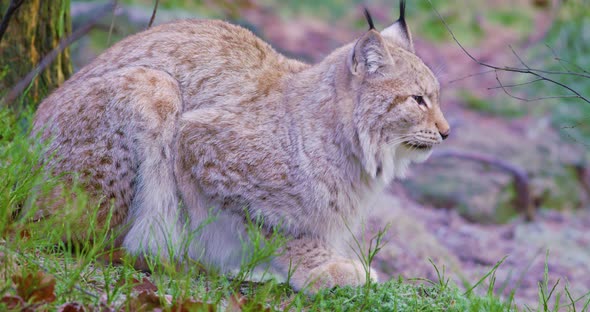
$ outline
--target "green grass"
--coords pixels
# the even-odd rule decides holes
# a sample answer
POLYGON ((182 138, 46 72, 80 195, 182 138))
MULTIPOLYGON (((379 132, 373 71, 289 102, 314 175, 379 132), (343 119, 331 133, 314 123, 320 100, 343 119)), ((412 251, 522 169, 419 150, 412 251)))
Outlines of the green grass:
MULTIPOLYGON (((46 176, 40 163, 41 146, 36 138, 29 138, 31 112, 23 113, 19 119, 8 109, 0 109, 0 174, 3 178, 0 195, 1 211, 0 228, 3 234, 0 244, 0 306, 0 310, 18 311, 24 308, 54 310, 61 306, 77 304, 90 308, 106 307, 123 310, 148 310, 159 307, 165 310, 214 311, 238 307, 243 311, 276 311, 280 310, 337 311, 519 311, 510 301, 503 301, 493 293, 495 267, 475 285, 464 284, 465 293, 435 267, 439 275, 437 281, 394 279, 381 284, 371 283, 361 287, 347 287, 324 290, 314 296, 294 292, 289 286, 272 281, 257 283, 247 281, 255 264, 267 261, 284 242, 283 238, 264 238, 254 223, 249 226, 250 237, 255 248, 251 249, 251 256, 244 261, 241 272, 232 278, 210 272, 206 274, 201 271, 199 264, 188 260, 180 266, 153 260, 151 273, 140 272, 132 266, 135 259, 126 256, 118 265, 103 260, 109 258, 113 239, 109 231, 98 227, 93 221, 97 208, 89 204, 83 191, 74 184, 64 188, 64 197, 76 197, 60 207, 58 214, 45 212, 42 220, 38 217, 43 210, 36 206, 34 199, 40 195, 61 186, 59 180, 46 176), (82 231, 79 225, 82 220, 88 223, 82 231), (75 231, 86 233, 83 237, 73 235, 75 231), (76 244, 67 243, 77 236, 76 244), (487 291, 481 287, 485 284, 490 285, 487 291)), ((358 255, 367 267, 380 249, 384 232, 380 233, 369 242, 368 253, 358 255)), ((550 284, 540 286, 541 308, 537 311, 549 311, 553 304, 550 284)))

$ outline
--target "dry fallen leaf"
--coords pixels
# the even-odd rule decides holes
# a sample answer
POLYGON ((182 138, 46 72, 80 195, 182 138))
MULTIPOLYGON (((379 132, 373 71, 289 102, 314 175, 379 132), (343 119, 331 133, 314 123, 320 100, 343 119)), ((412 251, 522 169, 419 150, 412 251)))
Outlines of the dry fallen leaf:
POLYGON ((63 305, 59 307, 58 312, 85 312, 86 310, 83 305, 80 304, 75 302, 72 302, 64 304, 63 305))
POLYGON ((147 277, 143 277, 142 281, 140 282, 136 279, 134 277, 133 282, 133 290, 141 292, 142 291, 150 291, 154 292, 158 290, 157 286, 150 281, 147 277))
POLYGON ((239 312, 244 310, 245 307, 247 311, 254 311, 269 312, 272 310, 268 307, 264 307, 264 305, 257 303, 252 304, 245 296, 239 295, 234 295, 230 297, 228 306, 227 311, 235 312, 239 312))
POLYGON ((137 296, 133 297, 127 302, 126 309, 133 311, 161 311, 165 308, 160 298, 155 292, 149 290, 145 290, 138 293, 137 296))
POLYGON ((217 312, 217 306, 213 304, 205 303, 193 300, 194 299, 185 299, 183 300, 179 300, 172 306, 171 311, 174 312, 190 312, 194 311, 205 312, 217 312))
POLYGON ((18 296, 6 295, 0 300, 8 309, 12 310, 16 310, 19 307, 23 307, 26 305, 25 304, 24 300, 20 297, 18 296))
POLYGON ((246 303, 246 299, 244 296, 240 295, 232 295, 229 299, 227 310, 227 311, 236 312, 242 311, 242 306, 246 303))
POLYGON ((56 297, 54 292, 56 280, 50 275, 39 271, 35 273, 28 273, 23 276, 19 274, 14 275, 12 279, 16 286, 17 290, 17 295, 21 297, 25 302, 38 303, 49 303, 55 301, 56 297))

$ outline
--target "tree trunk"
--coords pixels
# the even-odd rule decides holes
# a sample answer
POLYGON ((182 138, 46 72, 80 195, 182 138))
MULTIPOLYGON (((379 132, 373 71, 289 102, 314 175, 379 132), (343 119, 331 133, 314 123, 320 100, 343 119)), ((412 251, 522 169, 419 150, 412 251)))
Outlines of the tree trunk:
MULTIPOLYGON (((58 45, 59 40, 70 35, 71 31, 70 6, 70 0, 25 0, 11 18, 6 32, 0 44, 0 97, 4 96, 11 88, 37 66, 41 59, 58 45)), ((22 107, 32 105, 36 106, 48 93, 61 84, 72 74, 69 49, 65 49, 46 70, 42 71, 25 91, 23 95, 14 104, 22 107)), ((11 1, 3 0, 0 3, 0 15, 6 11, 11 1)))

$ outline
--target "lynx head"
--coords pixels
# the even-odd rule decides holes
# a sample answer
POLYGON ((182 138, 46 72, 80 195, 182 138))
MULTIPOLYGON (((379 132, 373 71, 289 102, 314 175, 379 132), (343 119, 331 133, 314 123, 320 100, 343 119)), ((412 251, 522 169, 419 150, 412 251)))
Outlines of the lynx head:
POLYGON ((394 24, 380 32, 376 31, 368 11, 365 11, 370 29, 352 45, 347 61, 350 78, 348 87, 354 94, 353 122, 357 132, 363 166, 370 176, 388 181, 395 176, 403 176, 409 164, 426 160, 430 154, 434 145, 442 142, 450 134, 450 127, 439 107, 440 93, 438 81, 432 72, 414 52, 412 38, 404 17, 405 1, 400 2, 400 17, 394 24))

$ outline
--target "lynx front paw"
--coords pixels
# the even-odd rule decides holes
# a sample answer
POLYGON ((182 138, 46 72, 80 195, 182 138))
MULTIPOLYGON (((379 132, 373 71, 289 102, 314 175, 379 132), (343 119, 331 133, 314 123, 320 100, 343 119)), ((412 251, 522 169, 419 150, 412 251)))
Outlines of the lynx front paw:
MULTIPOLYGON (((308 293, 315 293, 323 288, 332 288, 336 286, 357 286, 365 284, 367 281, 367 273, 365 268, 359 261, 345 260, 338 261, 332 261, 315 268, 310 271, 306 281, 306 288, 308 293)), ((371 268, 369 268, 369 277, 374 283, 378 280, 376 272, 371 268)))

